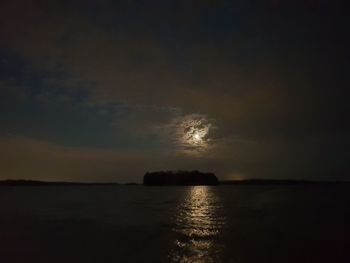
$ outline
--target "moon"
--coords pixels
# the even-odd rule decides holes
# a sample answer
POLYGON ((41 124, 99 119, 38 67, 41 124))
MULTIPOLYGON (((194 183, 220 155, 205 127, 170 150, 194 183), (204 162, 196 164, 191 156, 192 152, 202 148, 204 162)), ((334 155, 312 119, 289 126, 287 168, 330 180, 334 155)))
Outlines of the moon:
POLYGON ((185 151, 194 153, 203 152, 207 150, 209 146, 209 134, 212 124, 208 121, 206 117, 202 115, 191 115, 184 118, 180 126, 182 131, 181 142, 185 149, 185 151))
POLYGON ((164 133, 164 136, 169 139, 174 146, 177 152, 193 155, 201 155, 214 147, 214 141, 211 137, 211 130, 216 128, 212 123, 213 119, 208 119, 206 115, 200 114, 189 114, 187 115, 179 116, 175 118, 168 124, 164 126, 166 129, 164 133))
POLYGON ((197 133, 196 134, 195 133, 193 137, 196 141, 200 141, 201 140, 201 136, 197 133))

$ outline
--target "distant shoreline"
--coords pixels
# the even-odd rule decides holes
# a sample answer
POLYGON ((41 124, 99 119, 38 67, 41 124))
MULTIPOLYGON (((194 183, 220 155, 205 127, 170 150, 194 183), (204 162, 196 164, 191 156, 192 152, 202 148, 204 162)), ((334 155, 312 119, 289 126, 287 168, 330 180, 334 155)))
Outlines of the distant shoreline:
MULTIPOLYGON (((107 182, 71 182, 57 181, 49 182, 51 181, 28 180, 0 180, 0 187, 3 186, 135 186, 139 185, 142 186, 142 183, 137 183, 131 182, 127 183, 107 182)), ((350 181, 322 181, 300 180, 286 180, 264 179, 248 179, 246 180, 227 180, 219 181, 218 185, 265 185, 350 185, 350 181)))
POLYGON ((302 180, 293 180, 287 179, 283 180, 273 179, 247 179, 245 180, 227 180, 219 181, 220 186, 221 185, 326 185, 349 184, 350 186, 350 181, 322 181, 302 180))
POLYGON ((1 180, 0 182, 0 186, 95 186, 99 185, 103 186, 112 185, 118 186, 125 185, 140 185, 136 183, 127 183, 107 182, 71 182, 59 181, 55 181, 49 182, 51 181, 30 180, 1 180))

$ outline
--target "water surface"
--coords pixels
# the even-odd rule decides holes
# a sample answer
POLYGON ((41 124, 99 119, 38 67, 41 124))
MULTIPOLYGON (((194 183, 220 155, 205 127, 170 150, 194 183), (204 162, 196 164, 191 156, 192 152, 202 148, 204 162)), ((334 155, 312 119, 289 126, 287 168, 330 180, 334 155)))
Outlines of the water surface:
POLYGON ((38 187, 0 187, 0 248, 1 262, 240 262, 244 263, 303 262, 350 262, 350 229, 348 225, 350 221, 350 199, 349 188, 338 186, 235 186, 155 187, 130 186, 42 186, 38 187))

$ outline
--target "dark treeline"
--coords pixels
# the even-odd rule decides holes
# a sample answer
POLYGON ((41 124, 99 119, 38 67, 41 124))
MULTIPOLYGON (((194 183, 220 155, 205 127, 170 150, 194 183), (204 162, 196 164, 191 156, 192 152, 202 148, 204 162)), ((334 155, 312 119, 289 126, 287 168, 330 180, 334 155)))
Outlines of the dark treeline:
MULTIPOLYGON (((101 182, 51 182, 47 181, 27 180, 20 180, 22 179, 17 180, 13 180, 9 179, 10 180, 4 180, 0 181, 0 186, 51 186, 83 186, 104 185, 120 185, 119 183, 105 182, 107 183, 101 182)), ((126 185, 133 185, 137 183, 135 183, 129 183, 126 185)))
POLYGON ((205 173, 195 170, 193 171, 166 171, 148 172, 144 175, 143 182, 144 185, 218 185, 218 180, 214 173, 205 173))
MULTIPOLYGON (((350 181, 319 181, 297 180, 286 180, 264 179, 256 179, 234 180, 219 181, 213 173, 203 173, 196 171, 180 171, 176 172, 170 171, 160 171, 158 172, 146 173, 144 177, 144 185, 218 185, 284 185, 337 185, 350 186, 350 181)), ((124 183, 123 184, 115 182, 70 182, 58 181, 54 182, 31 180, 16 180, 11 179, 7 180, 0 180, 0 186, 92 186, 125 185, 130 186, 139 184, 134 182, 124 183)))
POLYGON ((285 179, 287 180, 269 179, 246 179, 244 180, 234 180, 220 181, 221 186, 222 185, 317 185, 330 185, 328 184, 334 185, 332 184, 339 185, 350 185, 350 182, 342 181, 320 181, 300 180, 291 180, 285 179))

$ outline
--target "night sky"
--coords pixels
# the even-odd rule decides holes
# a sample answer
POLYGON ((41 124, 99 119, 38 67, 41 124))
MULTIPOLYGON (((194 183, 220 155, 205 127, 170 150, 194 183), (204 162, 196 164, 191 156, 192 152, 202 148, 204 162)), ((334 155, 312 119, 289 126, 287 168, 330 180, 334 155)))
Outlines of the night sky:
POLYGON ((195 169, 215 172, 220 179, 268 178, 278 179, 349 180, 350 163, 349 142, 349 30, 345 1, 299 0, 229 0, 128 0, 121 1, 113 0, 53 0, 49 1, 29 0, 0 1, 0 179, 24 179, 66 181, 96 181, 139 182, 146 171, 195 169))

